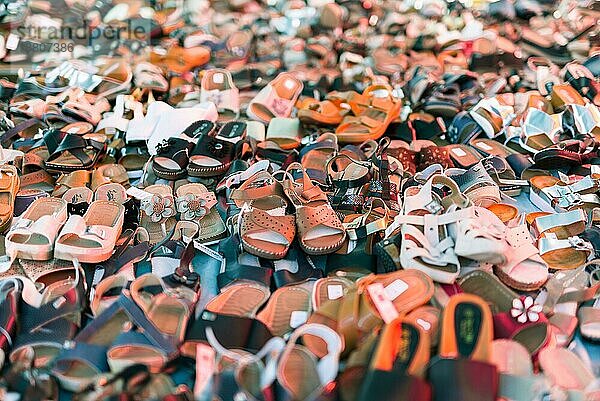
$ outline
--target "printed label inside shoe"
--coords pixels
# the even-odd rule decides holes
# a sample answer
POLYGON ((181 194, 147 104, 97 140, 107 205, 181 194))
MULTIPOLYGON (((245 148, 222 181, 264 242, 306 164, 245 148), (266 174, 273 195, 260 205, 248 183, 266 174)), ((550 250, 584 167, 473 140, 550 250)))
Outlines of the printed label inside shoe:
POLYGON ((8 50, 15 50, 18 46, 20 40, 19 36, 16 35, 12 33, 7 37, 5 48, 8 50))
POLYGON ((492 147, 487 144, 483 142, 478 142, 477 141, 476 146, 484 150, 489 151, 493 150, 493 147, 492 147))
POLYGON ((290 90, 295 88, 296 87, 296 83, 292 80, 289 79, 285 81, 284 84, 285 87, 290 90))
POLYGON ((416 320, 416 323, 420 325, 423 329, 427 331, 431 329, 431 324, 428 322, 420 318, 416 320))
POLYGON ((291 313, 290 320, 290 326, 295 329, 296 328, 307 322, 308 317, 308 313, 305 311, 294 311, 291 313))
POLYGON ((403 281, 398 279, 393 282, 387 286, 385 288, 385 292, 388 298, 392 301, 394 300, 409 288, 409 286, 403 281))
POLYGON ((327 288, 328 296, 328 300, 333 300, 341 298, 343 295, 343 286, 341 285, 329 285, 327 288))
POLYGON ((456 155, 460 157, 468 156, 467 155, 467 153, 463 150, 459 148, 452 148, 451 151, 456 155))
POLYGON ((215 73, 213 76, 213 82, 217 84, 222 84, 224 81, 224 75, 221 73, 215 73))

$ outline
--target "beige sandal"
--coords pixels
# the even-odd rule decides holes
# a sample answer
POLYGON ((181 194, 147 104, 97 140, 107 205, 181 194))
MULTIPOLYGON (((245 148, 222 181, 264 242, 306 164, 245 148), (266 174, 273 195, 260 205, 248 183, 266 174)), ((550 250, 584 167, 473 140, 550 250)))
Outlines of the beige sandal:
POLYGON ((214 193, 209 191, 204 185, 196 183, 181 185, 176 192, 177 196, 176 203, 177 210, 181 215, 181 220, 193 221, 199 225, 199 232, 198 241, 202 243, 211 243, 225 237, 227 231, 226 227, 220 215, 215 207, 217 203, 216 197, 214 193))

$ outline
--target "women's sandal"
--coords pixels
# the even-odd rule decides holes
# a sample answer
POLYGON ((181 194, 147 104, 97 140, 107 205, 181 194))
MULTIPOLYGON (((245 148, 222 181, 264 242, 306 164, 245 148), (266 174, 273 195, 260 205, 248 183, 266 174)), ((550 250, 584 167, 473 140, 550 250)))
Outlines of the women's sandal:
POLYGON ((336 130, 336 134, 340 142, 360 143, 369 140, 377 140, 384 134, 389 124, 399 116, 401 108, 401 101, 395 98, 390 87, 381 85, 377 85, 366 88, 362 95, 364 99, 362 104, 357 102, 350 101, 350 105, 355 116, 346 116, 336 130))
POLYGON ((67 202, 63 199, 47 197, 36 199, 21 216, 19 220, 10 230, 7 234, 5 243, 6 253, 11 259, 22 258, 33 260, 48 260, 52 258, 53 254, 54 244, 60 230, 67 220, 67 202))
POLYGON ((216 208, 217 202, 216 195, 212 192, 208 191, 204 185, 195 183, 182 185, 176 189, 176 206, 182 220, 195 222, 199 227, 199 234, 197 240, 204 244, 213 242, 222 238, 227 232, 225 224, 216 208))
POLYGON ((259 92, 253 100, 249 104, 246 112, 249 117, 267 124, 270 122, 273 117, 289 117, 296 102, 303 89, 303 83, 289 73, 281 73, 259 92))
POLYGON ((13 218, 15 198, 19 190, 20 184, 20 179, 16 167, 9 165, 2 165, 0 168, 0 232, 4 232, 9 228, 13 218))
POLYGON ((91 203, 84 216, 71 215, 62 229, 57 239, 54 252, 57 259, 70 260, 76 259, 84 263, 98 263, 106 260, 112 255, 116 242, 120 235, 124 219, 124 206, 112 201, 98 200, 91 203))
POLYGON ((440 359, 435 360, 429 367, 429 378, 434 391, 434 401, 441 401, 457 400, 472 401, 478 400, 495 401, 497 392, 497 372, 495 366, 490 364, 494 328, 490 308, 484 300, 474 295, 468 294, 458 294, 451 297, 444 309, 442 331, 439 349, 440 359), (477 372, 476 376, 468 372, 477 372))
POLYGON ((214 177, 225 173, 235 159, 241 154, 243 141, 246 135, 246 123, 238 121, 231 121, 223 125, 216 136, 205 134, 200 135, 189 156, 189 164, 187 168, 188 174, 195 177, 214 177))
POLYGON ((302 178, 298 181, 287 178, 284 182, 284 191, 296 209, 296 221, 299 245, 308 255, 320 255, 334 252, 342 246, 346 237, 346 233, 342 224, 329 203, 326 194, 318 187, 314 185, 301 164, 293 163, 288 166, 286 173, 296 170, 302 171, 302 178))
POLYGON ((155 244, 161 242, 173 228, 176 222, 175 217, 176 211, 176 207, 171 187, 160 184, 156 184, 147 187, 143 190, 148 194, 141 200, 140 208, 141 212, 140 219, 140 226, 145 228, 148 232, 150 236, 150 243, 155 244))

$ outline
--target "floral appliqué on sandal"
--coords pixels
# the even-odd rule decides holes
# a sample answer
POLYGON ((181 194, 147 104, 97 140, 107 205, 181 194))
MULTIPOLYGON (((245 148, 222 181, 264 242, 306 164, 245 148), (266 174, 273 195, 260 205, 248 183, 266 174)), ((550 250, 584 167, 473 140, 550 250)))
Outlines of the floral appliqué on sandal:
POLYGON ((164 219, 174 216, 176 212, 175 210, 174 201, 172 197, 163 197, 159 195, 155 194, 150 198, 143 199, 141 203, 141 208, 150 218, 152 222, 158 222, 164 219))
POLYGON ((215 194, 207 192, 207 193, 200 195, 188 194, 182 197, 177 198, 177 210, 181 215, 182 219, 189 220, 199 219, 205 216, 217 203, 215 194))

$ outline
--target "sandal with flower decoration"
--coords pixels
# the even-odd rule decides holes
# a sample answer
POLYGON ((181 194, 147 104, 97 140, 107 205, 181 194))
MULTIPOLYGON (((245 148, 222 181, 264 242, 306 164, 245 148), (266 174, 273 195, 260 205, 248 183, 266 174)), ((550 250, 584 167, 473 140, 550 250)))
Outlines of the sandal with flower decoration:
POLYGON ((285 192, 296 209, 296 221, 299 244, 303 251, 310 255, 320 255, 334 252, 342 246, 346 237, 346 233, 342 224, 329 203, 326 195, 319 187, 315 186, 300 163, 293 163, 288 166, 286 173, 296 170, 302 171, 302 179, 298 181, 287 179, 283 182, 285 192))
POLYGON ((195 222, 199 227, 199 235, 197 239, 200 243, 210 243, 221 239, 226 235, 227 231, 226 227, 216 208, 217 202, 216 195, 212 192, 208 191, 204 185, 196 183, 191 183, 180 186, 176 191, 176 204, 177 210, 180 214, 180 219, 195 222))
POLYGON ((302 91, 303 87, 302 82, 289 73, 281 73, 258 93, 248 106, 246 113, 252 119, 268 124, 273 117, 289 117, 295 103, 302 91))
POLYGON ((148 232, 150 237, 150 243, 155 244, 163 240, 175 225, 176 221, 174 217, 176 213, 175 204, 171 187, 165 185, 157 184, 146 187, 144 190, 148 196, 141 200, 141 207, 140 226, 145 228, 148 232))

